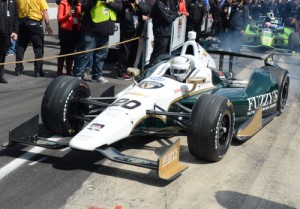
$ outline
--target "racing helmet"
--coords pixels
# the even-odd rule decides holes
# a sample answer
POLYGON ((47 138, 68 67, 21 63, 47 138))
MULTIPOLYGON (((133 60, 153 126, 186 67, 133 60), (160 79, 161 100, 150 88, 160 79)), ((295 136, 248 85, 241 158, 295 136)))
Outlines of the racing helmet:
POLYGON ((183 56, 179 56, 172 59, 170 69, 171 76, 175 78, 177 80, 181 82, 185 80, 188 76, 190 73, 192 69, 191 66, 191 62, 189 58, 183 56))
POLYGON ((272 12, 268 12, 266 16, 271 19, 270 20, 270 21, 274 21, 275 20, 274 13, 272 12))

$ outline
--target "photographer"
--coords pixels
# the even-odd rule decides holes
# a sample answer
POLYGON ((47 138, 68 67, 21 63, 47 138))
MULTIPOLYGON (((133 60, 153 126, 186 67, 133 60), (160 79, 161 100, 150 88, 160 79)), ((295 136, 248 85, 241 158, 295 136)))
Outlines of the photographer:
POLYGON ((238 0, 237 3, 232 4, 232 11, 229 18, 229 28, 231 44, 230 44, 232 52, 240 53, 240 49, 243 35, 246 27, 249 22, 250 19, 249 8, 248 6, 244 4, 244 0, 238 0))
MULTIPOLYGON (((129 40, 142 35, 144 28, 145 23, 149 18, 153 4, 154 4, 153 0, 128 0, 130 1, 124 0, 122 10, 118 15, 120 20, 120 40, 121 42, 129 40)), ((139 46, 139 40, 135 40, 120 45, 119 51, 118 62, 118 74, 117 78, 125 80, 131 79, 126 72, 127 67, 133 67, 137 56, 138 44, 139 46)))
MULTIPOLYGON (((60 28, 59 36, 60 42, 60 55, 72 53, 75 51, 75 46, 79 39, 80 22, 81 14, 81 4, 76 0, 61 0, 58 9, 58 13, 57 17, 60 28)), ((59 57, 57 61, 57 76, 63 75, 63 69, 64 63, 66 60, 66 74, 71 75, 72 68, 73 62, 73 56, 66 57, 59 57)))

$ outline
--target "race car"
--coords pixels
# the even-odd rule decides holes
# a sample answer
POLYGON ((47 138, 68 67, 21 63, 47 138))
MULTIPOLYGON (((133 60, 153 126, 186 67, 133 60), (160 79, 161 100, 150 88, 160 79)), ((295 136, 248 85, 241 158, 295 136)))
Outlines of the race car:
POLYGON ((253 21, 247 25, 243 38, 243 46, 251 48, 255 48, 266 51, 267 50, 274 49, 288 51, 292 52, 296 52, 299 46, 299 35, 298 31, 295 31, 294 28, 289 27, 285 27, 283 22, 281 18, 274 17, 272 13, 271 13, 266 16, 261 16, 259 21, 253 21))
MULTIPOLYGON (((55 149, 68 146, 74 150, 95 151, 113 161, 156 170, 160 178, 170 180, 175 178, 188 167, 179 161, 180 145, 178 139, 157 161, 126 155, 114 148, 114 144, 119 141, 131 136, 156 136, 166 138, 173 136, 186 136, 189 151, 195 158, 215 162, 221 160, 227 152, 232 140, 245 141, 255 134, 276 116, 282 113, 287 101, 290 81, 288 71, 276 65, 273 60, 271 55, 264 59, 264 66, 254 69, 248 80, 238 80, 233 76, 231 64, 227 73, 222 72, 222 65, 221 61, 218 70, 213 57, 195 41, 196 36, 195 32, 188 32, 189 39, 184 45, 179 56, 162 58, 150 64, 141 76, 139 69, 129 68, 128 72, 134 77, 133 83, 122 91, 115 95, 113 86, 99 85, 103 89, 103 93, 98 97, 91 97, 89 85, 85 80, 66 76, 61 76, 53 80, 46 89, 41 106, 41 116, 44 126, 53 133, 63 136, 72 136, 71 140, 67 142, 55 141, 38 136, 39 115, 38 114, 10 131, 7 146, 19 143, 55 149)), ((210 51, 221 55, 222 60, 225 55, 229 56, 231 61, 234 56, 263 60, 259 57, 228 52, 210 51)))

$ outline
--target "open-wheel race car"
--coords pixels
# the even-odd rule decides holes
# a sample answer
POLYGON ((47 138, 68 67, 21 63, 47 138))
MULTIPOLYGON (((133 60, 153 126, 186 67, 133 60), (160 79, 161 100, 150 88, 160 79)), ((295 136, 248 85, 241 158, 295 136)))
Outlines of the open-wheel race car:
MULTIPOLYGON (((264 60, 265 65, 254 70, 248 80, 237 80, 230 72, 225 74, 216 68, 216 64, 208 52, 195 42, 195 32, 189 32, 189 39, 184 45, 179 56, 159 60, 148 67, 142 76, 138 69, 129 68, 128 72, 134 77, 134 83, 115 95, 112 87, 108 88, 97 98, 91 96, 89 85, 82 79, 65 76, 61 76, 53 80, 46 89, 41 106, 41 116, 44 126, 53 133, 63 136, 72 136, 71 140, 66 143, 43 138, 37 136, 39 119, 37 115, 10 131, 8 145, 19 143, 56 149, 68 146, 73 149, 98 152, 112 161, 158 170, 158 176, 163 179, 173 179, 187 167, 179 161, 180 144, 177 140, 157 161, 125 155, 113 147, 114 143, 127 137, 136 135, 165 137, 176 136, 186 136, 190 153, 196 158, 214 162, 221 160, 225 155, 233 139, 244 142, 256 133, 276 116, 282 113, 287 101, 290 81, 288 71, 274 64, 271 55, 264 60)), ((245 55, 228 52, 212 51, 221 55, 222 59, 225 55, 229 55, 231 60, 235 56, 258 59, 262 58, 249 55, 245 55)), ((105 84, 98 86, 105 88, 105 84)), ((219 68, 224 64, 220 62, 219 68)))
POLYGON ((264 50, 268 50, 272 49, 288 51, 292 52, 296 52, 299 46, 299 32, 294 29, 295 28, 285 26, 281 18, 274 17, 273 13, 268 13, 268 16, 260 16, 260 20, 254 21, 247 25, 243 38, 243 46, 256 49, 264 50))

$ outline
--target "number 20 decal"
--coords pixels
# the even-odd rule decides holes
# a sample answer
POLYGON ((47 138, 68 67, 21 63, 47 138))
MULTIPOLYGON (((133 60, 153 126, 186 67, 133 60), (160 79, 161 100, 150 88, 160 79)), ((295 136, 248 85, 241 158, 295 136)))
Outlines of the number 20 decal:
POLYGON ((126 98, 122 98, 124 99, 121 99, 112 104, 111 106, 119 106, 126 109, 133 109, 141 105, 141 103, 139 101, 127 99, 126 98))

